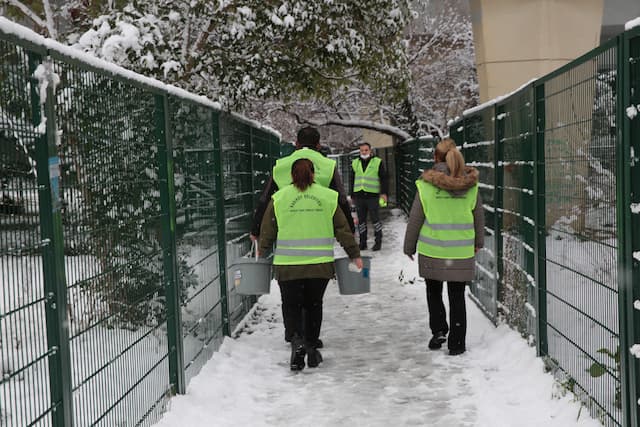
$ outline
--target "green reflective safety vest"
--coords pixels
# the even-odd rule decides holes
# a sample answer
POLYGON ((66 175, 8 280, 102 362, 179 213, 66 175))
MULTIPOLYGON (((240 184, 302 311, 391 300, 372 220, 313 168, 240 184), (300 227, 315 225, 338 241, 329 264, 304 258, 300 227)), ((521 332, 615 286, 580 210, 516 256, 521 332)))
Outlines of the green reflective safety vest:
POLYGON ((363 171, 361 159, 357 158, 352 161, 352 167, 355 173, 354 177, 353 192, 363 191, 371 193, 379 193, 380 191, 379 169, 381 164, 381 159, 377 157, 372 157, 367 166, 366 170, 363 171))
POLYGON ((338 205, 338 192, 321 186, 317 184, 313 184, 303 192, 291 184, 276 192, 272 197, 278 228, 276 247, 273 261, 273 265, 303 265, 325 263, 334 261, 333 247, 334 239, 333 217, 338 205))
POLYGON ((447 191, 439 188, 419 178, 416 184, 425 217, 425 221, 421 228, 417 247, 418 253, 432 258, 453 259, 465 259, 474 257, 475 232, 473 212, 476 202, 478 190, 477 184, 470 188, 464 196, 454 197, 447 191))
POLYGON ((295 151, 287 157, 277 160, 273 170, 272 176, 275 182, 280 189, 292 183, 291 170, 293 163, 297 160, 303 158, 311 160, 314 166, 315 182, 324 187, 329 187, 335 171, 336 162, 323 156, 320 152, 306 147, 295 151))

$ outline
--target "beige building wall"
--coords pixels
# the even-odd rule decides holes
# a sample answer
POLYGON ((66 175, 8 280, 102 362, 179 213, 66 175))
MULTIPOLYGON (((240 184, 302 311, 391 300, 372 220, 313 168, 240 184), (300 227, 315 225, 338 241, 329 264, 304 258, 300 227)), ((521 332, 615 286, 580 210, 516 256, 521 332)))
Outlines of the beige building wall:
POLYGON ((603 0, 470 0, 478 77, 481 103, 509 93, 533 78, 541 77, 594 48, 599 44, 603 13, 603 0))
POLYGON ((393 138, 389 135, 367 129, 363 129, 363 136, 362 140, 369 143, 372 147, 377 148, 393 147, 393 138))

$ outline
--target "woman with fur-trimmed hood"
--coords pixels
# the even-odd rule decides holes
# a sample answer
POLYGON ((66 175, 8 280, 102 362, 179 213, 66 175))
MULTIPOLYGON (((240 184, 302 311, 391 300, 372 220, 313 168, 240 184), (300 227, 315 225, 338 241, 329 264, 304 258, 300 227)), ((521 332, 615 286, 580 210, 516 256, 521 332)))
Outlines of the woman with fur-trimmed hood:
POLYGON ((450 356, 465 353, 466 322, 465 285, 473 279, 475 274, 475 254, 484 244, 484 216, 478 188, 478 169, 466 166, 462 155, 451 138, 447 138, 437 144, 434 154, 435 163, 432 169, 426 170, 416 182, 417 190, 408 221, 404 243, 404 253, 412 259, 417 249, 420 276, 425 279, 430 328, 433 335, 428 344, 430 350, 438 350, 447 339, 450 356), (449 325, 447 321, 442 297, 442 287, 446 280, 450 307, 449 325))

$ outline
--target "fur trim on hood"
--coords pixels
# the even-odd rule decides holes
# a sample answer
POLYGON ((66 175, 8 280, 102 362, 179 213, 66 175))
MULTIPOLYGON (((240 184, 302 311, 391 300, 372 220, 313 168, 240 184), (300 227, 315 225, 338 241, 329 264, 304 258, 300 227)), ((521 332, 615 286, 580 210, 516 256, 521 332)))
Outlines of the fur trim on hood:
POLYGON ((426 170, 423 173, 421 178, 425 181, 431 183, 437 187, 448 191, 453 195, 463 195, 471 188, 478 183, 479 177, 479 173, 477 169, 466 165, 462 176, 458 177, 451 177, 445 163, 441 163, 436 163, 432 169, 426 170))

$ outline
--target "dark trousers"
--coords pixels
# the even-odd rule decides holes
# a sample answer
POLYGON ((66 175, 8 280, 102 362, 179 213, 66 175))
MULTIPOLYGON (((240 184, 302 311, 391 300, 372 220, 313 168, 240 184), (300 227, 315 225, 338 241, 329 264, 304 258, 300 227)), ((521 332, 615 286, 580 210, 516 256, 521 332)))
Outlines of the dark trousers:
POLYGON ((445 334, 450 331, 448 339, 448 349, 465 349, 465 342, 467 323, 466 317, 465 290, 465 282, 447 282, 447 288, 449 299, 449 325, 447 325, 446 317, 446 313, 442 297, 443 282, 430 279, 426 281, 426 287, 427 301, 429 313, 429 322, 431 331, 434 335, 438 332, 444 332, 445 334))
POLYGON ((367 229, 367 217, 369 214, 374 227, 374 233, 376 242, 381 242, 382 236, 382 225, 379 218, 379 201, 378 197, 361 197, 359 198, 354 198, 358 219, 358 230, 360 237, 360 243, 366 242, 368 230, 367 229))
POLYGON ((283 281, 279 282, 281 292, 283 308, 283 314, 286 331, 291 333, 293 337, 303 338, 306 343, 314 343, 318 340, 321 328, 323 313, 323 298, 329 279, 297 279, 299 280, 283 281))

